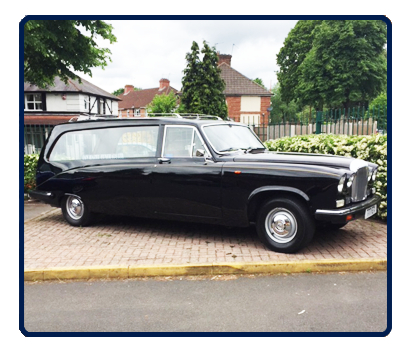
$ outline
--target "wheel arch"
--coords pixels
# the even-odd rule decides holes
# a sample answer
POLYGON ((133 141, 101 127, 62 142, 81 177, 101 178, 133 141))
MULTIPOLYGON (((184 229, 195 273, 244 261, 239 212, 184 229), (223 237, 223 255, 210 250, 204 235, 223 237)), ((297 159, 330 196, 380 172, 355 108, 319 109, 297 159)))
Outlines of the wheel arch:
POLYGON ((248 215, 249 221, 255 221, 257 212, 261 205, 267 200, 271 198, 279 197, 286 197, 293 198, 303 203, 308 207, 310 206, 310 199, 307 194, 297 188, 285 186, 266 186, 255 189, 249 196, 248 199, 248 215))

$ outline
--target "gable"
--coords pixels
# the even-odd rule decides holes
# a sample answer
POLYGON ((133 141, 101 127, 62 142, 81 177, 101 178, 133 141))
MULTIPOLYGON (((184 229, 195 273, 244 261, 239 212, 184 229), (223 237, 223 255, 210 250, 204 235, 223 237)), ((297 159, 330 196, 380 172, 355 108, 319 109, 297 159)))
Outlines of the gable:
POLYGON ((272 94, 264 88, 254 82, 225 63, 222 63, 218 66, 221 70, 221 78, 226 82, 226 87, 224 93, 226 96, 230 96, 234 95, 239 96, 245 95, 262 96, 271 96, 272 94))

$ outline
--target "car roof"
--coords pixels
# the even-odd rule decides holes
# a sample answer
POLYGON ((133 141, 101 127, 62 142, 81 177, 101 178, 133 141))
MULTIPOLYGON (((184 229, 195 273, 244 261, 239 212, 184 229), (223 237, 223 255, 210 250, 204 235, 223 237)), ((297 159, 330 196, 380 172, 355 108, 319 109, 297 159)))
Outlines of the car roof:
POLYGON ((133 117, 131 118, 102 118, 91 120, 86 120, 69 122, 57 125, 59 127, 67 127, 67 129, 78 129, 100 127, 116 126, 135 125, 149 124, 178 125, 190 125, 199 126, 207 124, 235 124, 240 125, 242 124, 231 121, 212 119, 195 119, 183 118, 161 117, 133 117))

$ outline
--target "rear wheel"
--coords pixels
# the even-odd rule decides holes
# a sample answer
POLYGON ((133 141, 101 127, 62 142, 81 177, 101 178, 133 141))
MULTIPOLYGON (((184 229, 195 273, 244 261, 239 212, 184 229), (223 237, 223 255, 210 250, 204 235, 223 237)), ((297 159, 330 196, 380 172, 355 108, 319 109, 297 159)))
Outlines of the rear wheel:
POLYGON ((90 211, 87 205, 85 205, 81 198, 77 196, 68 195, 63 198, 61 208, 62 206, 62 212, 65 219, 70 225, 75 226, 85 226, 89 224, 92 216, 90 211))
POLYGON ((315 228, 314 222, 307 208, 300 202, 294 199, 285 197, 287 198, 272 199, 264 204, 258 214, 257 218, 256 227, 258 235, 262 242, 271 250, 284 253, 292 253, 296 252, 308 244, 313 239, 315 228))

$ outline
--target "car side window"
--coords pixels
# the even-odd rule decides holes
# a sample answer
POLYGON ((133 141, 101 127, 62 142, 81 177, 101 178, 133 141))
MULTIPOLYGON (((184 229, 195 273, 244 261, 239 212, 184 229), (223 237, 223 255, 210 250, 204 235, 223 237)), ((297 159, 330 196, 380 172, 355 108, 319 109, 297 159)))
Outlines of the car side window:
POLYGON ((197 157, 197 150, 205 150, 204 144, 198 132, 194 127, 176 126, 167 126, 165 132, 165 136, 162 155, 169 158, 182 158, 197 157))
POLYGON ((157 145, 157 139, 158 131, 157 127, 134 127, 129 130, 121 136, 118 142, 116 150, 116 154, 123 154, 124 158, 132 158, 151 157, 155 157, 157 145))
POLYGON ((165 139, 163 151, 163 156, 171 158, 182 157, 191 157, 191 149, 193 134, 193 128, 187 127, 166 127, 165 134, 165 139))
POLYGON ((197 150, 205 150, 204 144, 200 136, 197 132, 198 131, 194 130, 194 135, 192 149, 192 156, 195 157, 199 157, 197 154, 197 150))
POLYGON ((51 152, 49 161, 77 161, 88 160, 111 159, 139 158, 146 157, 155 157, 156 154, 159 126, 137 126, 135 127, 128 127, 106 128, 70 131, 62 135, 57 142, 51 152))

